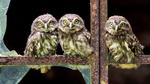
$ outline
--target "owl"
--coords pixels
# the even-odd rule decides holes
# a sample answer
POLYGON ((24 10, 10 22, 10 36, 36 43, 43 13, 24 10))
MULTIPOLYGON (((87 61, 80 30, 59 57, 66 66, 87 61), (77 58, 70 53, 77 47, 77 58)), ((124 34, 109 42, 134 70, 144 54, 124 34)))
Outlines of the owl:
POLYGON ((88 55, 92 54, 93 50, 90 45, 90 39, 91 35, 87 30, 84 24, 84 21, 83 20, 79 15, 75 14, 67 14, 63 16, 62 16, 59 21, 58 26, 58 35, 60 44, 63 50, 65 55, 78 56, 82 57, 85 56, 90 56, 88 55))
POLYGON ((43 14, 45 15, 42 15, 36 18, 33 22, 31 28, 31 33, 28 39, 24 53, 25 55, 30 56, 39 57, 51 55, 55 55, 58 42, 57 28, 58 26, 57 21, 52 15, 48 14, 43 14))
POLYGON ((107 21, 105 25, 105 28, 104 28, 106 32, 105 37, 106 46, 107 46, 109 53, 110 56, 109 59, 115 61, 113 62, 117 62, 132 63, 134 61, 135 57, 137 57, 142 54, 143 54, 143 48, 144 48, 140 43, 138 39, 136 37, 132 30, 131 26, 126 18, 125 18, 121 16, 111 16, 107 21))

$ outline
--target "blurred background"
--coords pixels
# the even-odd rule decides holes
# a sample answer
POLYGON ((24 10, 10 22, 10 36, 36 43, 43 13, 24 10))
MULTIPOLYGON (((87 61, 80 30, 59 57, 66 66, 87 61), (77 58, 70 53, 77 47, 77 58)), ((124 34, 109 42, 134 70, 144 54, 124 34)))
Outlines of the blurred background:
MULTIPOLYGON (((145 54, 150 54, 150 0, 108 0, 108 15, 109 17, 113 15, 120 15, 125 17, 130 23, 132 27, 133 31, 137 37, 140 41, 140 43, 144 45, 145 46, 144 51, 145 54)), ((137 70, 133 69, 132 70, 128 70, 116 69, 115 67, 111 66, 109 66, 109 84, 150 84, 150 65, 141 65, 137 70)))

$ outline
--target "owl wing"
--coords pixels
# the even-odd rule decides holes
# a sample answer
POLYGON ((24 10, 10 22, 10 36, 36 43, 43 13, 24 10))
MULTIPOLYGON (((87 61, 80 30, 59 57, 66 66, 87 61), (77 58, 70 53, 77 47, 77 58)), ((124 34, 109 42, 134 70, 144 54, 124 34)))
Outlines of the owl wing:
POLYGON ((77 52, 81 54, 78 55, 83 56, 87 56, 92 54, 93 53, 93 49, 90 45, 90 41, 91 35, 86 29, 85 31, 79 32, 81 33, 77 35, 77 39, 75 43, 76 44, 77 52))
POLYGON ((89 40, 91 39, 91 35, 86 29, 83 31, 83 35, 89 40))
POLYGON ((131 47, 132 52, 134 52, 135 56, 137 56, 143 54, 143 50, 144 46, 140 44, 140 43, 136 36, 132 33, 133 34, 127 34, 127 44, 128 42, 130 49, 131 47))
POLYGON ((117 62, 122 61, 120 60, 124 57, 123 56, 124 51, 121 46, 120 41, 115 39, 117 37, 110 35, 110 34, 106 32, 105 37, 105 41, 109 54, 108 53, 109 57, 108 59, 111 61, 113 61, 117 62))
POLYGON ((39 45, 38 40, 40 36, 40 34, 38 33, 32 32, 34 33, 31 33, 28 39, 27 44, 25 49, 24 54, 28 56, 29 55, 30 56, 35 55, 34 48, 35 50, 35 46, 39 47, 38 46, 40 47, 40 43, 39 45))

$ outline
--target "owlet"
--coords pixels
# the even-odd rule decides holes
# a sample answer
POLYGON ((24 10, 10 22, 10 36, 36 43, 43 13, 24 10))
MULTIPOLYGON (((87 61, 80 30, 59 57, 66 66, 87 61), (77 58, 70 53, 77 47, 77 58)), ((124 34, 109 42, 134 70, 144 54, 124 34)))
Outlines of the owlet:
POLYGON ((142 54, 143 54, 143 47, 140 43, 138 39, 136 37, 132 30, 131 26, 126 18, 125 18, 121 16, 111 16, 107 21, 105 25, 106 35, 105 33, 106 45, 109 51, 109 55, 110 55, 109 59, 114 61, 115 62, 121 62, 128 63, 132 63, 135 57, 137 57, 142 54))
POLYGON ((24 54, 28 56, 40 57, 43 56, 54 55, 56 52, 56 50, 58 42, 57 27, 57 21, 52 15, 48 14, 43 14, 45 15, 42 15, 36 18, 33 22, 31 28, 31 33, 28 39, 27 44, 25 49, 24 54))
POLYGON ((78 56, 87 56, 91 54, 92 54, 93 50, 90 46, 90 39, 91 35, 87 30, 84 24, 84 21, 83 20, 79 15, 75 14, 67 14, 63 16, 62 16, 59 21, 58 31, 59 41, 61 46, 63 50, 65 55, 78 56))

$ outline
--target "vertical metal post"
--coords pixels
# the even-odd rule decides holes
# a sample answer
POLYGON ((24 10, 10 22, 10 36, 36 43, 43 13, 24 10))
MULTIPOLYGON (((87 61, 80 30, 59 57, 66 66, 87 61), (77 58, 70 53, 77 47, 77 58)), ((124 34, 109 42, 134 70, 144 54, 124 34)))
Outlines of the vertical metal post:
POLYGON ((108 62, 107 58, 106 47, 104 39, 104 35, 105 33, 104 29, 105 23, 107 19, 107 0, 100 0, 100 10, 99 8, 100 12, 100 80, 101 84, 108 84, 108 63, 106 62, 108 62))
POLYGON ((92 61, 91 63, 92 77, 92 84, 99 84, 99 61, 100 63, 99 56, 99 40, 100 42, 99 37, 99 0, 90 0, 91 4, 90 2, 91 7, 90 5, 91 9, 90 7, 91 17, 91 21, 90 19, 91 23, 91 33, 92 35, 91 40, 91 44, 94 49, 95 54, 91 57, 92 61))

